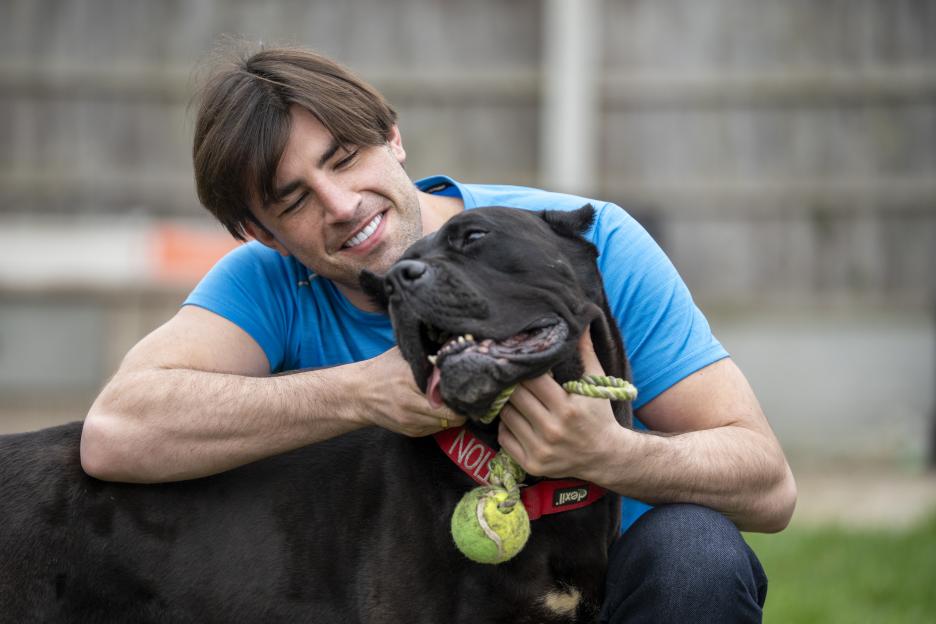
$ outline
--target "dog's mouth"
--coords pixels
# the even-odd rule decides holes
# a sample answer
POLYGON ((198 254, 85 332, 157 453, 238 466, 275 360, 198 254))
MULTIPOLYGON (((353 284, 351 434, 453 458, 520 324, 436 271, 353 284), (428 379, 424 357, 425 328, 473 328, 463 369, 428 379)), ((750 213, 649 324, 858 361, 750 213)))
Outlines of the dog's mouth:
POLYGON ((419 334, 428 367, 424 369, 426 377, 422 386, 431 405, 437 407, 446 404, 467 416, 480 417, 503 389, 521 380, 545 373, 557 359, 569 336, 569 327, 565 321, 555 315, 532 322, 519 332, 501 338, 463 333, 456 334, 428 323, 420 323, 419 334))

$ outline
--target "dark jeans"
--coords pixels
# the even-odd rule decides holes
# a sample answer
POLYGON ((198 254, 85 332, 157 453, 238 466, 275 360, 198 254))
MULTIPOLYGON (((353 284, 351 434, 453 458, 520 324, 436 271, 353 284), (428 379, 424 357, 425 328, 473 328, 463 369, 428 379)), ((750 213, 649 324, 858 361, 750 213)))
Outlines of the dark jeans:
POLYGON ((606 599, 601 616, 601 623, 711 623, 760 622, 767 591, 767 578, 758 560, 735 526, 721 514, 704 507, 688 504, 675 504, 656 507, 645 514, 613 545, 610 552, 606 599))

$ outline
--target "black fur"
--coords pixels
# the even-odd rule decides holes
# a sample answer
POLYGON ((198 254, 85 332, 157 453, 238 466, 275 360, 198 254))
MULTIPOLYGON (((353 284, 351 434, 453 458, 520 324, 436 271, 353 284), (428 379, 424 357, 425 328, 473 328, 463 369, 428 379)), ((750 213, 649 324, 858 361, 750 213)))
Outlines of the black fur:
MULTIPOLYGON (((142 486, 101 482, 83 474, 78 457, 80 422, 40 431, 0 437, 0 621, 23 622, 317 622, 534 623, 594 621, 603 595, 607 546, 618 528, 618 498, 610 494, 593 506, 536 520, 529 543, 515 559, 495 567, 471 563, 456 550, 449 534, 449 518, 458 499, 475 484, 443 455, 432 438, 413 439, 377 429, 362 430, 208 478, 171 484, 142 486), (542 605, 546 591, 577 588, 583 596, 575 618, 557 616, 542 605)), ((405 254, 449 274, 434 286, 467 289, 438 294, 439 301, 457 304, 478 326, 499 323, 505 309, 518 326, 524 313, 543 309, 536 295, 528 301, 515 298, 528 280, 552 291, 548 305, 569 323, 568 344, 550 368, 572 378, 582 369, 572 346, 586 324, 577 314, 590 315, 592 336, 607 373, 626 377, 627 368, 613 319, 609 317, 592 247, 578 236, 592 220, 589 206, 577 212, 539 214, 503 209, 477 209, 460 215, 405 254), (464 244, 472 228, 488 228, 485 245, 464 244)), ((399 290, 387 289, 387 278, 363 276, 373 296, 388 303, 395 322, 413 316, 399 290)), ((473 423, 479 436, 495 443, 496 430, 473 423)), ((404 330, 399 336, 403 353, 414 353, 404 330)), ((629 407, 617 405, 620 422, 629 420, 629 407)), ((526 376, 541 374, 544 364, 537 364, 526 376)), ((419 380, 423 364, 410 361, 419 380)))

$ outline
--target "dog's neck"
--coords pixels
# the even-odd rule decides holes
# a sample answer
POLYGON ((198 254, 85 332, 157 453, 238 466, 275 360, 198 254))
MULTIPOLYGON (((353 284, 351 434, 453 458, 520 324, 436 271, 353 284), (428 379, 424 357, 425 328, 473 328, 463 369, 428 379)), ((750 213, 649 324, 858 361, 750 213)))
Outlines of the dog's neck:
POLYGON ((476 421, 469 420, 465 426, 473 435, 496 451, 501 449, 498 440, 498 435, 499 425, 496 418, 493 422, 486 424, 476 421))

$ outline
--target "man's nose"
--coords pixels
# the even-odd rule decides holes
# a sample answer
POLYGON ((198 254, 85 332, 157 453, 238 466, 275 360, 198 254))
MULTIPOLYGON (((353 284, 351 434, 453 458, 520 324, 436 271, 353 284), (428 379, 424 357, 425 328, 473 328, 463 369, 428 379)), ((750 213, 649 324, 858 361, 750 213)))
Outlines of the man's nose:
POLYGON ((329 179, 323 179, 319 184, 316 193, 319 202, 331 221, 340 222, 351 220, 357 216, 357 209, 361 201, 361 197, 359 193, 329 179))

